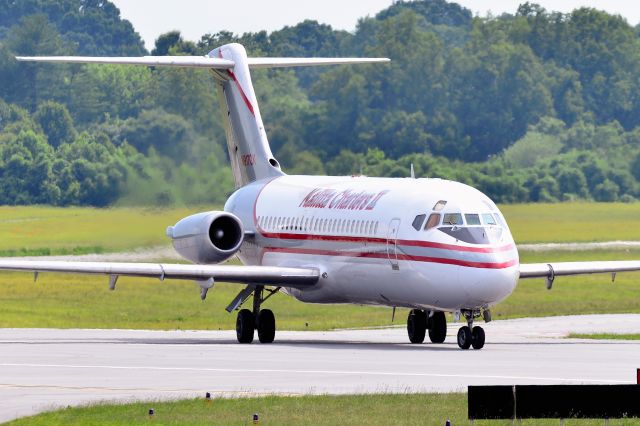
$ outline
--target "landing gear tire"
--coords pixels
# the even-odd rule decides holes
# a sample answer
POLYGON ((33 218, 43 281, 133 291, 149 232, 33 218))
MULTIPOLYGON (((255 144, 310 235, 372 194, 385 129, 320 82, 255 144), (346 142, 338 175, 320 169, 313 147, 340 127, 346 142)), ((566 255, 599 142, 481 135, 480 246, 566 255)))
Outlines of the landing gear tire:
POLYGON ((243 309, 238 312, 236 324, 236 329, 237 339, 239 343, 245 344, 252 343, 254 338, 255 320, 253 313, 247 309, 243 309))
POLYGON ((478 349, 482 349, 484 345, 485 341, 485 333, 482 327, 478 326, 474 326, 472 330, 471 335, 471 343, 473 348, 477 350, 478 349))
POLYGON ((458 346, 462 349, 469 349, 472 343, 472 334, 471 330, 468 326, 464 326, 459 329, 457 336, 457 340, 458 346))
POLYGON ((432 343, 440 344, 444 342, 446 337, 447 327, 446 318, 444 312, 436 311, 432 316, 429 321, 429 337, 432 343))
POLYGON ((257 322, 257 328, 259 341, 262 343, 272 343, 274 340, 276 328, 275 317, 272 311, 268 309, 260 311, 258 315, 257 322))
POLYGON ((411 343, 418 344, 423 343, 426 334, 427 324, 427 319, 426 314, 423 310, 414 309, 409 312, 407 323, 407 328, 409 339, 411 343))

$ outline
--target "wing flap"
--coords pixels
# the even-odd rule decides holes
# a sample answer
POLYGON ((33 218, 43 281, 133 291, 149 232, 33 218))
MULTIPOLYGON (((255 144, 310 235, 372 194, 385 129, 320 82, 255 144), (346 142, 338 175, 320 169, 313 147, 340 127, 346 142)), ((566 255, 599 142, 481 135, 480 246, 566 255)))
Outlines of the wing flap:
POLYGON ((565 262, 524 264, 520 264, 520 278, 552 278, 558 276, 583 275, 587 274, 608 273, 640 271, 640 261, 590 261, 586 262, 565 262))
POLYGON ((275 285, 296 288, 302 288, 311 286, 317 283, 320 275, 317 269, 258 266, 210 265, 175 264, 133 263, 101 262, 32 261, 22 260, 0 260, 0 270, 19 271, 94 274, 116 276, 149 277, 162 279, 205 280, 212 278, 217 281, 246 284, 275 285))

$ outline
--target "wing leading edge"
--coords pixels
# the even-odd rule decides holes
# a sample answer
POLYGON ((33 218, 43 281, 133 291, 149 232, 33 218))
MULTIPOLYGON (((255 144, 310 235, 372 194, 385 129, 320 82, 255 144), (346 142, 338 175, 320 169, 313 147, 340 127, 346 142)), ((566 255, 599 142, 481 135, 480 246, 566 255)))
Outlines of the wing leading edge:
POLYGON ((17 271, 92 274, 114 276, 150 277, 162 280, 168 279, 194 280, 199 281, 212 279, 216 281, 254 285, 276 285, 285 287, 300 288, 312 286, 319 280, 320 272, 315 269, 260 266, 208 265, 175 264, 137 263, 43 261, 11 260, 0 260, 0 270, 17 271))
POLYGON ((560 276, 583 275, 589 274, 608 273, 615 274, 619 272, 625 272, 640 271, 640 261, 589 261, 585 262, 564 262, 546 263, 520 264, 520 278, 545 278, 547 286, 551 290, 555 277, 560 276))

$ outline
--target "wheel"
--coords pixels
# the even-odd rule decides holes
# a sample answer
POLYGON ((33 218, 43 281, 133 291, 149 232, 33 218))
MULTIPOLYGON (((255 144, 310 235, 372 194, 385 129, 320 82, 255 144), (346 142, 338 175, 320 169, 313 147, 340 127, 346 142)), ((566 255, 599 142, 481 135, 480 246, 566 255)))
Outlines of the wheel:
POLYGON ((439 344, 444 342, 446 337, 447 328, 446 317, 444 312, 436 311, 430 319, 429 324, 429 337, 432 343, 436 343, 439 344))
POLYGON ((475 349, 479 349, 483 348, 485 341, 485 333, 482 327, 478 326, 472 328, 472 338, 471 340, 472 342, 472 347, 475 349))
POLYGON ((254 336, 255 320, 253 314, 249 309, 243 309, 238 312, 236 326, 237 339, 239 343, 252 343, 254 336))
POLYGON ((274 315, 272 311, 268 309, 260 311, 258 315, 257 324, 258 335, 260 343, 272 343, 274 340, 276 328, 274 315))
POLYGON ((407 329, 410 342, 415 344, 422 343, 425 337, 426 331, 427 320, 425 312, 417 309, 412 309, 408 316, 407 325, 407 329))
POLYGON ((472 334, 470 329, 468 326, 464 326, 459 329, 457 336, 457 340, 458 346, 462 349, 467 349, 471 346, 472 340, 472 334))

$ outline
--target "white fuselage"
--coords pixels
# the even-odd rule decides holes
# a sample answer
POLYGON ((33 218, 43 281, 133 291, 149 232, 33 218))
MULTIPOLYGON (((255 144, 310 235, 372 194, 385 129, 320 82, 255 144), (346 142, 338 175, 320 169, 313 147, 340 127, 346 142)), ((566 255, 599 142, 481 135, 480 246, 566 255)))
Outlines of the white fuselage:
POLYGON ((323 276, 317 285, 308 289, 284 289, 287 293, 302 301, 318 303, 350 303, 431 309, 448 311, 485 308, 507 297, 515 288, 519 274, 519 258, 513 239, 501 213, 489 198, 475 189, 460 183, 437 179, 415 179, 348 177, 284 176, 252 183, 237 190, 226 203, 225 210, 239 216, 251 237, 246 238, 238 254, 243 264, 318 268, 323 276))

